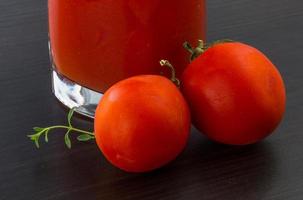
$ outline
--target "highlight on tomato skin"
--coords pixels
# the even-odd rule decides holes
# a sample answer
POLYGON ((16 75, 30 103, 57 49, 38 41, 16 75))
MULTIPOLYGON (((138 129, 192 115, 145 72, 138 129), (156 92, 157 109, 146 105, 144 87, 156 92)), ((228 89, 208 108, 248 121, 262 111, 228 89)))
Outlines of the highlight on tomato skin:
POLYGON ((191 109, 192 118, 194 125, 211 139, 220 143, 235 145, 245 145, 255 143, 270 135, 277 127, 281 121, 285 112, 286 98, 286 93, 283 80, 278 70, 268 58, 260 51, 248 45, 238 42, 229 42, 214 45, 206 50, 192 62, 189 65, 185 70, 182 77, 181 89, 191 109))
POLYGON ((147 172, 161 167, 174 160, 182 151, 186 145, 189 135, 191 122, 189 108, 179 89, 168 79, 161 76, 151 75, 143 75, 130 78, 117 83, 108 90, 103 97, 97 108, 95 118, 95 135, 97 143, 100 149, 109 162, 121 169, 128 172, 147 172))

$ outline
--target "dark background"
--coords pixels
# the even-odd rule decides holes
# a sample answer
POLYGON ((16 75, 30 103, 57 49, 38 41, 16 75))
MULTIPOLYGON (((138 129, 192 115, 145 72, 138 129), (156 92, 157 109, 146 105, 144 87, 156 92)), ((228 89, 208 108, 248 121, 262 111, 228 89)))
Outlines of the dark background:
MULTIPOLYGON (((65 123, 66 110, 58 104, 51 92, 47 39, 47 0, 0 0, 0 146, 0 199, 16 200, 23 199, 36 200, 47 199, 51 200, 60 199, 200 199, 238 200, 277 199, 303 199, 303 124, 302 117, 303 101, 302 80, 303 68, 303 0, 208 0, 208 40, 231 38, 249 43, 265 52, 279 68, 285 80, 288 93, 287 113, 283 122, 271 137, 258 144, 240 148, 214 144, 193 129, 190 143, 182 155, 174 162, 164 168, 148 174, 127 174, 109 165, 102 156, 94 143, 80 144, 73 140, 73 150, 67 150, 64 145, 62 132, 51 133, 49 145, 44 144, 38 151, 26 136, 34 125, 44 126, 65 123)), ((93 128, 92 123, 83 119, 75 118, 75 125, 89 129, 93 128)))

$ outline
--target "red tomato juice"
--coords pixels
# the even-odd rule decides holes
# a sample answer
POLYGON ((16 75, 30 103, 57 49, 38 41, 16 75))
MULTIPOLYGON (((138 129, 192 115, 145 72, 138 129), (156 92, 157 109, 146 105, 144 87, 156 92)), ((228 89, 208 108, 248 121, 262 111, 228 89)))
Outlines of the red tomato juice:
POLYGON ((159 59, 168 59, 175 66, 178 77, 182 73, 189 61, 187 52, 182 48, 183 41, 188 41, 194 43, 199 39, 205 39, 205 0, 103 0, 48 0, 49 16, 49 29, 52 57, 57 72, 71 80, 83 86, 102 93, 112 85, 118 81, 134 75, 143 74, 158 74, 163 73, 169 77, 169 70, 159 65, 159 59))

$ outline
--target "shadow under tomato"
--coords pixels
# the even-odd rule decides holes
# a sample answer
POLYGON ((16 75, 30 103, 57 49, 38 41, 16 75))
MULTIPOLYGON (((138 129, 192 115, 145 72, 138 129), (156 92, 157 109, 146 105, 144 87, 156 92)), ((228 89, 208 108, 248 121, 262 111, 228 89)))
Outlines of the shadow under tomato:
POLYGON ((179 162, 175 164, 178 168, 182 166, 187 171, 182 177, 182 181, 186 188, 182 188, 180 191, 188 197, 194 198, 211 199, 222 199, 226 200, 233 199, 244 199, 248 200, 261 199, 271 188, 272 177, 275 175, 275 159, 273 149, 269 141, 264 141, 257 144, 246 146, 231 146, 218 144, 208 140, 195 130, 194 129, 191 139, 190 144, 182 156, 179 162))
POLYGON ((249 200, 260 199, 270 190, 272 178, 275 172, 275 164, 274 153, 269 142, 264 142, 253 145, 241 147, 236 147, 217 144, 206 139, 194 130, 187 148, 176 160, 167 166, 156 171, 144 174, 128 174, 116 169, 106 168, 110 171, 105 171, 108 182, 99 185, 94 188, 98 191, 95 196, 104 199, 158 199, 162 198, 179 199, 222 199, 226 200, 233 199, 245 199, 249 200))
MULTIPOLYGON (((60 187, 65 188, 64 193, 56 194, 55 198, 73 198, 100 199, 104 200, 111 199, 219 199, 229 200, 240 199, 250 200, 261 199, 270 190, 272 179, 275 173, 275 161, 273 149, 270 142, 265 141, 258 144, 248 146, 238 147, 217 144, 210 141, 193 129, 188 146, 178 158, 167 166, 153 172, 142 174, 132 174, 124 172, 114 167, 106 161, 95 144, 82 144, 74 141, 72 150, 68 151, 64 146, 55 150, 53 160, 57 163, 48 163, 44 169, 44 173, 49 174, 44 178, 60 187), (58 181, 55 177, 61 177, 58 181)), ((82 121, 81 119, 75 119, 76 124, 78 120, 82 121)), ((86 126, 91 122, 87 122, 86 126)))

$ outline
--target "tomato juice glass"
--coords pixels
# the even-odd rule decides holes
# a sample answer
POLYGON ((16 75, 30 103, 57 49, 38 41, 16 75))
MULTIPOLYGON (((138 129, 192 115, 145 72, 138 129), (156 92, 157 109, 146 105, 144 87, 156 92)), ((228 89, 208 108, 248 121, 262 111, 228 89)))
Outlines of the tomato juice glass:
POLYGON ((146 74, 159 74, 169 77, 170 73, 169 69, 159 66, 160 59, 168 59, 174 66, 179 77, 189 61, 189 56, 182 46, 183 42, 188 41, 195 44, 198 39, 205 39, 205 0, 97 0, 48 0, 50 52, 52 67, 52 76, 53 92, 58 99, 69 108, 76 107, 76 111, 84 115, 93 117, 95 109, 103 93, 116 82, 135 75, 146 74))

